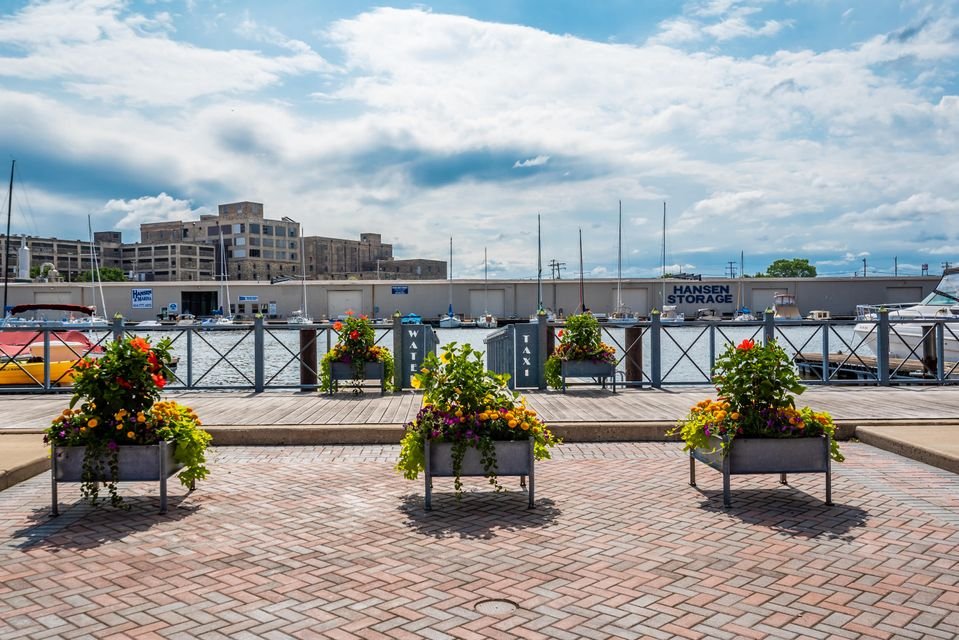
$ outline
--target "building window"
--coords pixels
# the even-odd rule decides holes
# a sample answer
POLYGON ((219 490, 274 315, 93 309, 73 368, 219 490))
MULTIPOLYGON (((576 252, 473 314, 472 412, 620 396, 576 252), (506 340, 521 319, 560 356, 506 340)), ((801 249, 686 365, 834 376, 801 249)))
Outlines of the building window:
POLYGON ((249 226, 250 233, 259 234, 260 232, 260 224, 258 223, 250 223, 249 226))
POLYGON ((296 229, 294 228, 289 228, 288 231, 288 236, 291 237, 296 237, 296 229))
POLYGON ((249 252, 249 256, 252 258, 259 258, 260 256, 260 250, 258 249, 250 249, 249 252))
POLYGON ((232 258, 245 258, 246 256, 246 250, 244 249, 233 249, 232 252, 232 258))
POLYGON ((214 237, 219 235, 219 227, 217 226, 211 226, 207 228, 207 233, 208 237, 214 237))
POLYGON ((270 236, 274 235, 273 230, 273 226, 269 225, 263 225, 262 230, 263 235, 270 235, 270 236))
POLYGON ((246 244, 246 238, 243 236, 239 236, 234 239, 234 242, 236 246, 245 246, 246 244))
POLYGON ((244 225, 241 223, 234 223, 232 226, 232 233, 235 234, 239 234, 244 232, 244 225))

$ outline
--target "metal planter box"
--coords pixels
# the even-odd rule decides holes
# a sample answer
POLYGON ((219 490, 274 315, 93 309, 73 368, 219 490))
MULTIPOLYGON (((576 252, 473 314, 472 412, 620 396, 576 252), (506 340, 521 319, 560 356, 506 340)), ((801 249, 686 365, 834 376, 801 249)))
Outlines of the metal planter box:
MULTIPOLYGON (((516 441, 498 441, 494 443, 497 463, 496 476, 520 476, 522 486, 526 486, 526 479, 528 475, 528 508, 534 508, 534 459, 532 439, 516 441)), ((425 510, 431 510, 432 482, 433 477, 454 477, 452 457, 453 444, 446 442, 432 442, 427 438, 424 451, 425 463, 425 510)), ((486 476, 478 448, 468 446, 461 467, 460 477, 486 476)))
MULTIPOLYGON (((134 482, 157 481, 160 485, 160 513, 165 513, 167 508, 167 479, 185 466, 174 459, 175 445, 171 442, 163 442, 153 445, 140 445, 120 446, 118 450, 118 482, 134 482)), ((54 516, 58 515, 57 482, 82 482, 83 464, 86 448, 78 446, 68 447, 59 447, 53 446, 51 452, 52 502, 52 512, 54 516)), ((108 458, 102 457, 102 465, 105 470, 109 468, 108 458)), ((98 479, 102 481, 109 481, 109 476, 98 479)))
POLYGON ((826 504, 831 506, 831 460, 829 456, 830 441, 828 437, 784 438, 738 438, 734 439, 728 455, 724 457, 721 448, 722 440, 714 437, 712 441, 715 451, 695 449, 690 452, 690 486, 696 486, 695 473, 695 460, 699 461, 723 474, 723 499, 725 507, 731 507, 730 486, 730 476, 735 475, 764 474, 780 474, 780 484, 787 484, 787 473, 824 473, 826 481, 826 504))
POLYGON ((602 387, 605 388, 607 379, 611 380, 612 393, 616 393, 615 365, 607 362, 588 360, 561 361, 562 390, 565 394, 567 385, 566 378, 592 378, 598 380, 602 387))
MULTIPOLYGON (((331 380, 336 381, 371 380, 380 382, 380 390, 381 394, 385 393, 385 368, 383 362, 368 362, 364 363, 363 374, 362 378, 356 379, 352 363, 334 362, 331 365, 331 380)), ((331 388, 330 393, 334 390, 331 388)))

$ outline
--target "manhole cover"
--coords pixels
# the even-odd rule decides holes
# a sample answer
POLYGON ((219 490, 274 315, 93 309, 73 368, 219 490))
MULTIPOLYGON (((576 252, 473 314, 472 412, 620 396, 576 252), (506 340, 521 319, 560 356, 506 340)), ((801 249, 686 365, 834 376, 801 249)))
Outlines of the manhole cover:
POLYGON ((518 609, 518 605, 514 602, 504 599, 490 599, 479 601, 474 607, 477 612, 486 615, 507 615, 512 613, 518 609))

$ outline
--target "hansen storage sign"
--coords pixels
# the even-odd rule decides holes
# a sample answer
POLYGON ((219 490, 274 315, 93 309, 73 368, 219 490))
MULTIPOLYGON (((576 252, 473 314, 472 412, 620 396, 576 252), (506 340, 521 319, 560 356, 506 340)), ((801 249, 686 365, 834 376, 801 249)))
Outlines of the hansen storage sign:
POLYGON ((729 285, 674 285, 671 292, 666 298, 666 304, 730 304, 734 302, 729 285))

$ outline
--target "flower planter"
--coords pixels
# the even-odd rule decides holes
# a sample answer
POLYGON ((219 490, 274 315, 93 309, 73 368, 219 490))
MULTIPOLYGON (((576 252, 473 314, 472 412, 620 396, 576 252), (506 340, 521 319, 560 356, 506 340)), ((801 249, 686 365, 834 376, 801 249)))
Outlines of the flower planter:
MULTIPOLYGON (((160 485, 160 513, 165 513, 167 509, 167 479, 185 466, 174 459, 174 447, 172 443, 162 442, 154 445, 140 445, 120 446, 118 450, 118 482, 135 482, 158 481, 160 485)), ((81 446, 59 447, 54 445, 51 449, 52 510, 54 516, 58 515, 57 482, 82 482, 83 464, 86 448, 81 446)), ((103 456, 101 460, 103 469, 109 470, 108 456, 103 456)), ((109 475, 98 479, 102 481, 110 481, 109 475)))
POLYGON ((723 500, 725 508, 731 507, 730 486, 730 476, 735 475, 762 474, 780 474, 780 484, 787 484, 786 473, 825 473, 826 504, 831 506, 831 463, 829 453, 830 442, 828 437, 785 438, 750 438, 738 437, 733 440, 728 455, 724 456, 721 448, 722 440, 715 437, 711 439, 715 450, 696 449, 690 450, 690 486, 696 486, 695 471, 695 460, 699 461, 723 474, 723 500))
POLYGON ((616 393, 615 365, 607 362, 590 360, 572 360, 561 362, 562 390, 565 394, 567 385, 566 378, 592 378, 598 381, 604 389, 606 387, 606 380, 610 378, 611 382, 612 393, 616 393))
MULTIPOLYGON (((496 476, 520 476, 522 486, 526 487, 526 476, 529 476, 528 493, 528 508, 534 508, 534 468, 533 439, 514 441, 498 441, 494 443, 497 463, 496 476)), ((432 484, 432 477, 454 477, 452 457, 453 444, 448 442, 431 442, 428 438, 425 443, 425 510, 431 510, 432 484)), ((460 476, 485 476, 486 472, 481 461, 479 449, 472 447, 468 447, 461 465, 460 476)))
MULTIPOLYGON (((362 378, 356 378, 352 363, 334 362, 331 364, 331 381, 352 381, 356 380, 365 381, 369 380, 374 381, 379 381, 381 395, 385 394, 385 386, 386 382, 384 372, 385 368, 383 362, 368 362, 364 363, 363 374, 362 378)), ((331 385, 330 394, 334 393, 331 385)))

